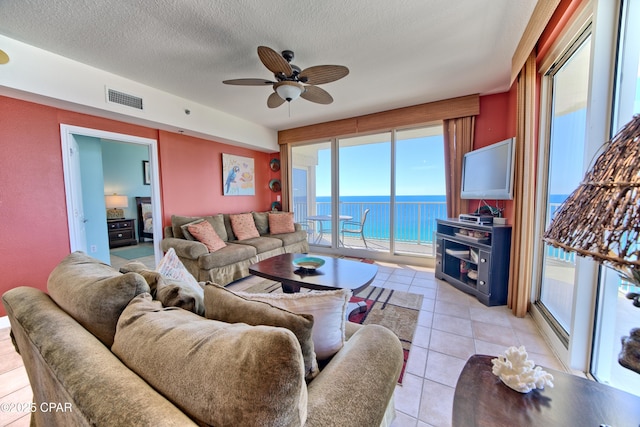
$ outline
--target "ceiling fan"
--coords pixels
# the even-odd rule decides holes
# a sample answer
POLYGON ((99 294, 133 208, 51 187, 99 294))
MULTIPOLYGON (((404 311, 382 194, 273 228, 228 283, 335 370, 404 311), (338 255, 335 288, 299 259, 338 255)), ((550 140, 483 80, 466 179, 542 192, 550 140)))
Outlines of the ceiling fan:
POLYGON ((294 52, 290 50, 284 50, 281 55, 269 47, 259 46, 257 50, 260 59, 267 69, 274 73, 275 81, 256 78, 246 78, 227 80, 223 81, 224 84, 251 86, 259 86, 272 85, 274 92, 268 97, 267 104, 269 108, 275 108, 282 105, 285 101, 289 102, 300 97, 309 101, 321 104, 329 104, 333 102, 331 95, 323 89, 316 86, 338 80, 348 75, 349 71, 347 67, 338 65, 327 65, 313 66, 302 70, 297 66, 290 63, 294 57, 294 52))

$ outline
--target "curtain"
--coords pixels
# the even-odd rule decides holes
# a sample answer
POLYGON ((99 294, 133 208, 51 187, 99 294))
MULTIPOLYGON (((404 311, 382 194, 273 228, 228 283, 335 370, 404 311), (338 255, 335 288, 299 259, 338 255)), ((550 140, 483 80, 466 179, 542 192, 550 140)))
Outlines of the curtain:
POLYGON ((535 96, 537 79, 535 52, 531 52, 518 76, 517 91, 517 122, 514 169, 514 193, 512 239, 510 261, 510 270, 508 290, 508 306, 517 317, 524 317, 529 308, 532 279, 534 238, 535 192, 536 125, 537 121, 535 96))
POLYGON ((281 179, 281 199, 282 210, 285 212, 292 212, 293 208, 291 199, 290 194, 290 186, 291 168, 289 159, 289 155, 290 145, 280 145, 280 161, 281 167, 280 171, 281 179))
POLYGON ((469 213, 467 200, 460 199, 462 165, 463 155, 473 149, 475 116, 459 118, 444 120, 443 125, 445 150, 444 148, 445 160, 446 192, 447 214, 449 218, 457 218, 460 213, 469 213))

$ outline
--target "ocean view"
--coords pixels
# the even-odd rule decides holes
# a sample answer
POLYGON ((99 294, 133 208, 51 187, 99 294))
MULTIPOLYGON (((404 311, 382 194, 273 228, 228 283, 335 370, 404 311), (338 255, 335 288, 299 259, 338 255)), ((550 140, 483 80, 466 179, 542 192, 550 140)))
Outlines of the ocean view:
MULTIPOLYGON (((413 195, 411 196, 397 196, 395 206, 395 219, 396 227, 394 231, 396 241, 426 243, 432 243, 436 227, 436 219, 447 218, 446 207, 446 197, 442 195, 413 195)), ((339 202, 339 215, 351 216, 354 221, 360 221, 362 214, 366 209, 370 210, 365 226, 365 234, 367 238, 387 240, 390 238, 389 226, 390 222, 390 196, 342 196, 339 202)), ((296 221, 303 222, 310 214, 307 199, 303 197, 296 197, 294 210, 296 221)), ((316 208, 315 215, 331 215, 331 199, 328 195, 315 198, 316 208)), ((550 200, 553 205, 552 212, 569 196, 564 194, 562 195, 551 195, 550 200)), ((330 229, 330 221, 325 221, 322 226, 326 230, 330 229)), ((558 252, 558 248, 548 250, 558 252)), ((475 207, 470 206, 471 211, 475 207)))
MULTIPOLYGON (((397 196, 395 206, 395 217, 397 225, 394 231, 396 240, 401 241, 425 243, 432 242, 436 226, 435 219, 440 218, 446 218, 446 199, 444 195, 424 195, 420 196, 397 196)), ((387 240, 390 236, 389 228, 390 220, 390 196, 342 196, 339 202, 341 215, 351 216, 354 221, 360 221, 363 210, 370 209, 365 226, 365 233, 368 238, 387 240)), ((331 197, 316 197, 316 215, 331 215, 331 197)), ((300 197, 295 200, 295 214, 297 220, 302 220, 308 216, 306 198, 300 197)), ((329 221, 322 226, 329 229, 329 221)))

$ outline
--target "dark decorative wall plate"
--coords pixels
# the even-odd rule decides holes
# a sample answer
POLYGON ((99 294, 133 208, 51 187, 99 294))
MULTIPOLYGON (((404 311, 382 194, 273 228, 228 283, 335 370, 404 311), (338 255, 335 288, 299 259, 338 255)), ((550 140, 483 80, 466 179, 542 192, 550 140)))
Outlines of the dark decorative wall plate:
POLYGON ((269 183, 269 188, 274 192, 280 192, 281 190, 281 184, 279 179, 272 179, 269 183))

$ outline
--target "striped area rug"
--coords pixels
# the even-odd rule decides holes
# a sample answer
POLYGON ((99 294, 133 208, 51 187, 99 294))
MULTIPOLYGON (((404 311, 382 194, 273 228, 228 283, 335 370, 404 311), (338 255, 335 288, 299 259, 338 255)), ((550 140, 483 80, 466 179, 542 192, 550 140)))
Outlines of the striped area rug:
MULTIPOLYGON (((359 313, 355 312, 349 316, 349 321, 361 324, 377 324, 388 328, 398 336, 402 345, 404 353, 404 364, 398 381, 401 385, 418 319, 419 312, 422 305, 423 295, 370 286, 353 296, 351 302, 365 301, 367 307, 367 311, 359 313)), ((262 293, 282 292, 280 283, 266 280, 244 290, 245 292, 262 293)))
POLYGON ((365 301, 368 310, 363 313, 352 313, 349 317, 349 321, 362 324, 377 324, 388 328, 398 336, 402 345, 404 353, 404 364, 398 381, 401 385, 404 374, 423 299, 422 295, 371 286, 352 297, 352 302, 365 301))

